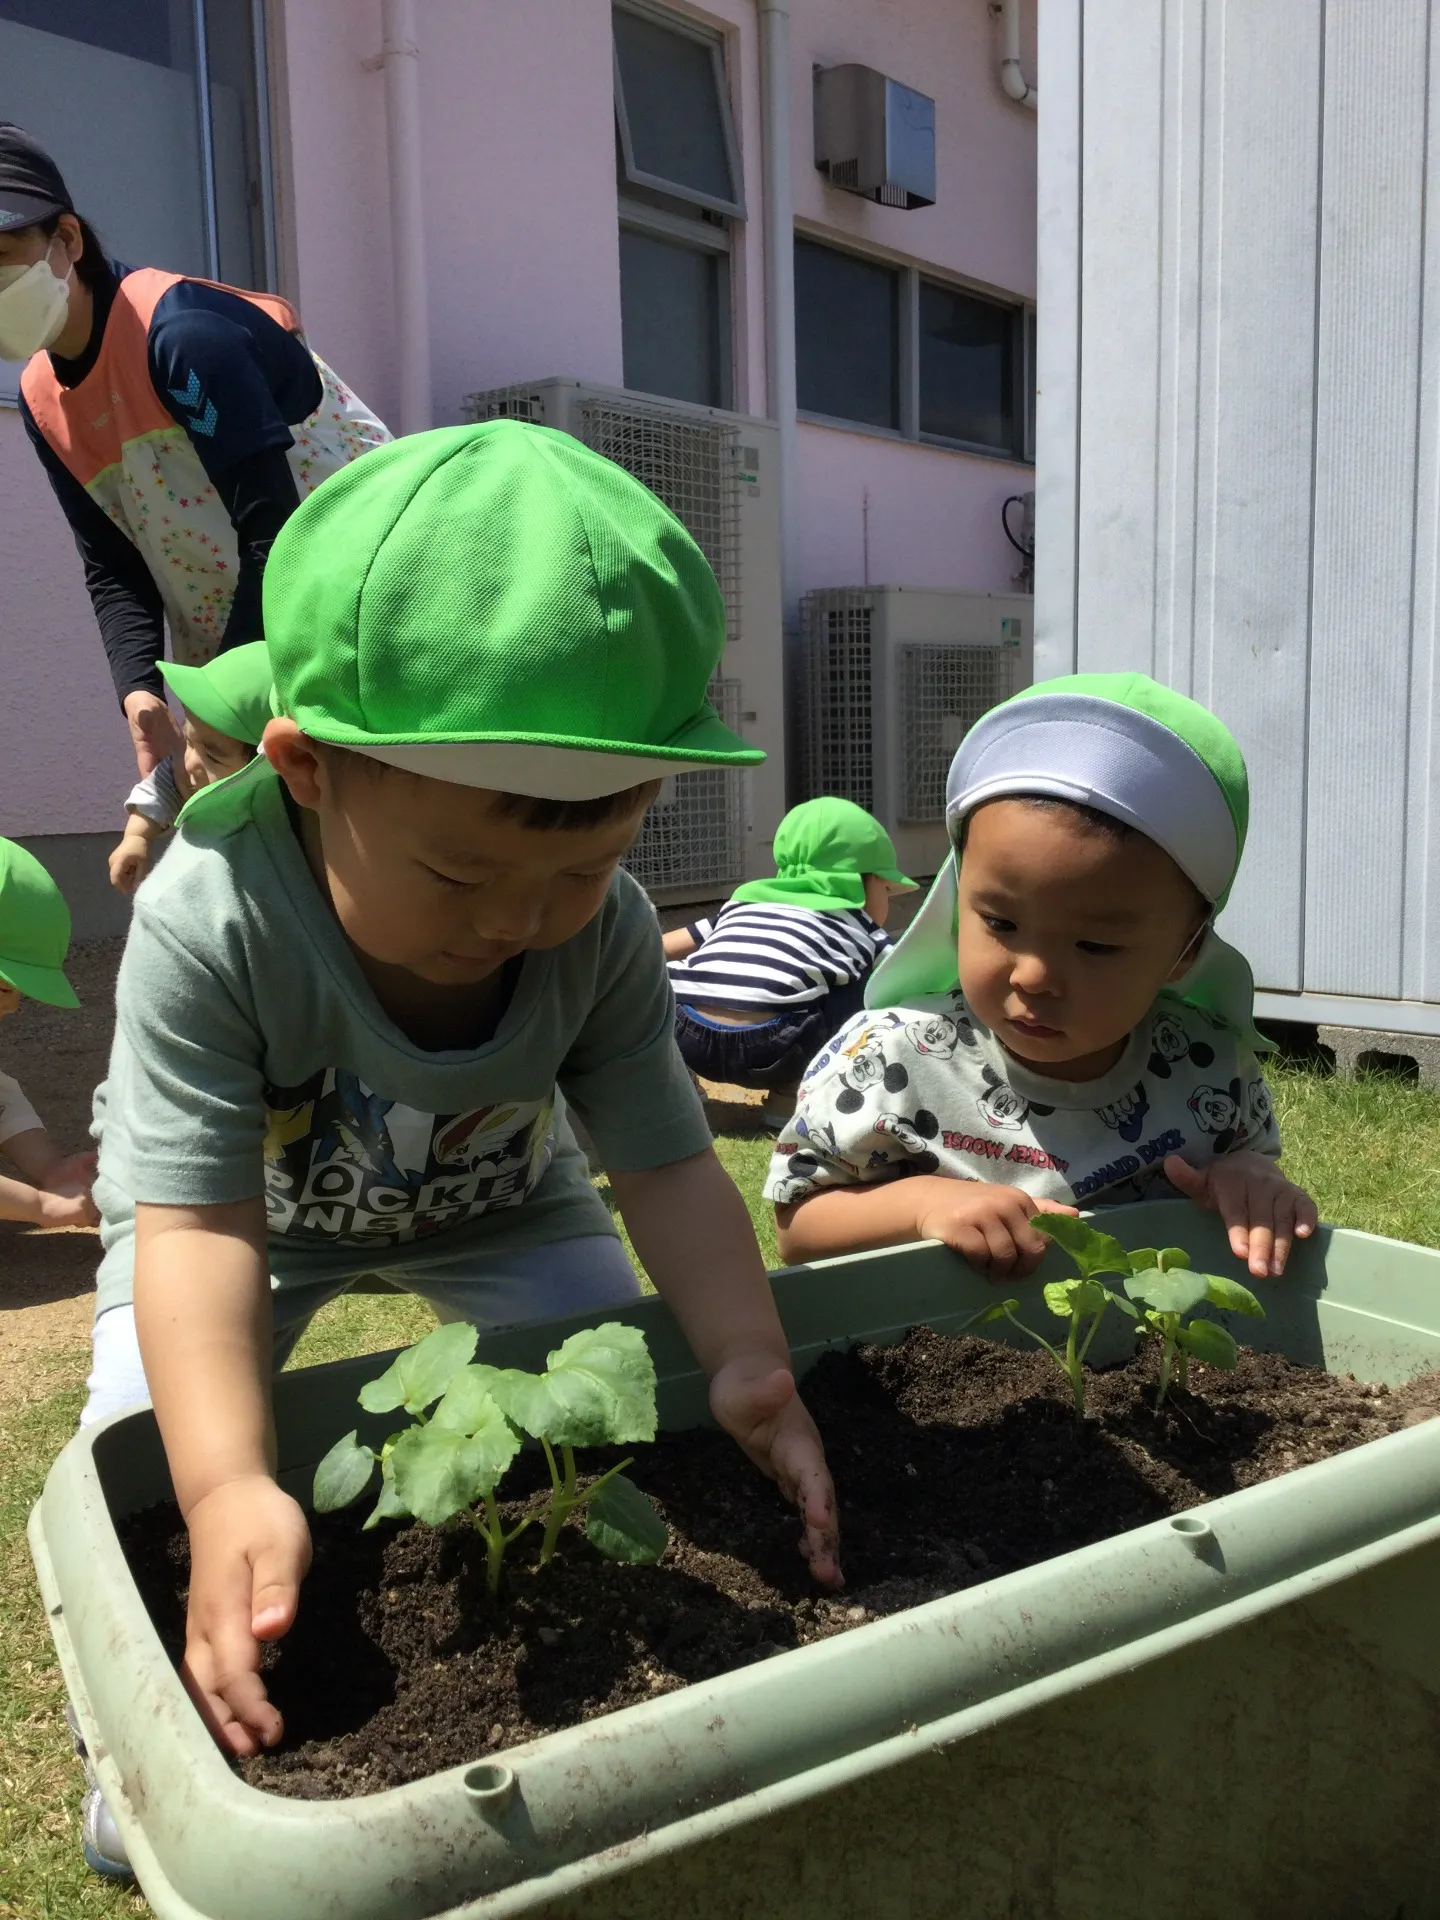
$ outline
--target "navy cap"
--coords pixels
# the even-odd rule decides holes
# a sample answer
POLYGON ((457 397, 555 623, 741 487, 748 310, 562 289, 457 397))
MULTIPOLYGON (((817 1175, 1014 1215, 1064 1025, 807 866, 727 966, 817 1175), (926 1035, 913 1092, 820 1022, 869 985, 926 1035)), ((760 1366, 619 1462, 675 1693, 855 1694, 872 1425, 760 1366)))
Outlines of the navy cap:
POLYGON ((73 204, 61 172, 52 157, 18 125, 0 121, 0 231, 32 225, 59 213, 73 211, 73 204))

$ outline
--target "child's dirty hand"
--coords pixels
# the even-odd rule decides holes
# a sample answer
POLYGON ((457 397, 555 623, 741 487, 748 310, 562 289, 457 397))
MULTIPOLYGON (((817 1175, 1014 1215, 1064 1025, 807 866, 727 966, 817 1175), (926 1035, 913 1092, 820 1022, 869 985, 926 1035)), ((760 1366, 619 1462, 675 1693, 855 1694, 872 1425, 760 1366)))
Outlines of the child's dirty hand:
POLYGON ((1045 1199, 1037 1199, 1016 1187, 984 1182, 943 1179, 929 1183, 933 1198, 928 1196, 916 1222, 919 1238, 939 1240, 961 1254, 972 1267, 992 1281, 1026 1277, 1038 1267, 1050 1243, 1029 1221, 1035 1213, 1079 1214, 1076 1207, 1045 1199))
POLYGON ((710 1382, 710 1410, 762 1472, 777 1482, 783 1495, 798 1507, 804 1524, 800 1550, 818 1584, 834 1590, 843 1586, 838 1553, 838 1522, 833 1485, 818 1430, 797 1392, 793 1375, 787 1368, 776 1367, 770 1354, 736 1357, 720 1367, 710 1382))
POLYGON ((1294 1239, 1310 1237, 1319 1220, 1312 1196, 1286 1178, 1274 1160, 1246 1149, 1217 1158, 1201 1170, 1193 1167, 1176 1153, 1165 1158, 1163 1173, 1177 1191, 1198 1205, 1219 1213, 1227 1229, 1232 1253, 1246 1263, 1252 1276, 1263 1278, 1283 1273, 1294 1239))
POLYGON ((149 848, 145 841, 127 836, 120 841, 109 857, 109 877, 111 886, 126 896, 133 895, 148 871, 149 863, 149 848))
POLYGON ((260 1674, 261 1642, 281 1638, 295 1621, 299 1584, 310 1564, 311 1546, 304 1510, 268 1476, 257 1474, 221 1484, 195 1502, 186 1516, 191 1548, 191 1572, 183 1678, 206 1724, 221 1746, 244 1758, 278 1742, 284 1730, 281 1715, 269 1701, 260 1674))

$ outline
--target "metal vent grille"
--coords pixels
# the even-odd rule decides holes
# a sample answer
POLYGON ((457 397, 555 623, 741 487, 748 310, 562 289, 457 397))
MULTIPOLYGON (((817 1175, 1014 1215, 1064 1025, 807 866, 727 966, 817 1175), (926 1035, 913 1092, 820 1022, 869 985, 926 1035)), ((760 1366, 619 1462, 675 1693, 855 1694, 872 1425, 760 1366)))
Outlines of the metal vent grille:
POLYGON ((514 419, 529 423, 544 424, 544 411, 542 397, 518 387, 485 393, 475 393, 465 396, 461 408, 463 418, 477 422, 493 419, 514 419))
MULTIPOLYGON (((624 865, 652 895, 672 893, 695 899, 728 894, 743 868, 745 826, 741 777, 737 772, 718 769, 679 775, 664 784, 624 865)), ((710 683, 709 695, 724 723, 738 730, 741 707, 741 683, 736 679, 717 678, 710 683)))
POLYGON ((900 740, 902 756, 900 819, 909 825, 943 822, 946 780, 951 762, 962 737, 984 713, 1011 694, 1015 652, 1007 647, 909 644, 899 647, 900 740))
POLYGON ((806 595, 802 603, 802 688, 800 744, 802 792, 809 797, 829 793, 875 811, 872 703, 872 594, 859 589, 826 589, 806 595))

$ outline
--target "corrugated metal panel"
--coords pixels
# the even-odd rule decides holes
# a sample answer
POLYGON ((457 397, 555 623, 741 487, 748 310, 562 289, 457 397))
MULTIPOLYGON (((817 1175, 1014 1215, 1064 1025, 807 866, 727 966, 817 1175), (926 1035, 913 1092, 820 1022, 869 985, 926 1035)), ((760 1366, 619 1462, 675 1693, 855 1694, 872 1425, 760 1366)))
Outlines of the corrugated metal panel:
POLYGON ((1041 0, 1047 105, 1041 114, 1041 336, 1057 314, 1068 339, 1042 338, 1038 497, 1075 508, 1067 525, 1041 524, 1041 555, 1056 540, 1056 561, 1037 572, 1037 655, 1049 670, 1088 669, 1139 667, 1211 704, 1235 730, 1251 762, 1254 832, 1227 925, 1269 988, 1379 997, 1440 998, 1440 886, 1429 879, 1437 789, 1435 626, 1440 588, 1440 178, 1431 76, 1440 57, 1427 0, 1168 0, 1143 8, 1121 0, 1041 0), (1078 189, 1067 209, 1064 176, 1079 148, 1078 189))

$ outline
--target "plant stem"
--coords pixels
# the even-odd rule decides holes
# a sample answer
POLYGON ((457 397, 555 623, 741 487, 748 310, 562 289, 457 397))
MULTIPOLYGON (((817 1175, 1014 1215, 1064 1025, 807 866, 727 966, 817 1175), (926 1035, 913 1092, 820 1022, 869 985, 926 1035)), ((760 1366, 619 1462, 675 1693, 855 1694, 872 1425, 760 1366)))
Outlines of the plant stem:
POLYGON ((1064 1365, 1072 1388, 1077 1414, 1083 1418, 1085 1393, 1083 1372, 1077 1352, 1076 1343, 1079 1324, 1079 1314, 1072 1312, 1069 1323, 1064 1365))
POLYGON ((1172 1363, 1176 1350, 1173 1327, 1168 1322, 1168 1316, 1162 1332, 1162 1350, 1159 1386, 1155 1404, 1158 1409, 1164 1402, 1168 1388, 1172 1363))
POLYGON ((474 1516, 477 1529, 485 1541, 487 1550, 487 1590, 491 1598, 497 1597, 504 1554, 507 1543, 493 1490, 484 1494, 485 1523, 481 1521, 478 1513, 474 1516))

